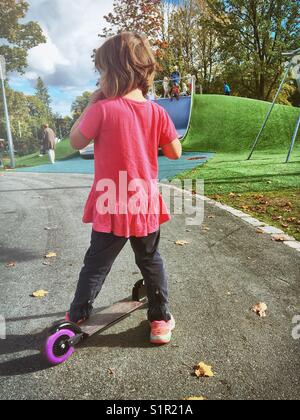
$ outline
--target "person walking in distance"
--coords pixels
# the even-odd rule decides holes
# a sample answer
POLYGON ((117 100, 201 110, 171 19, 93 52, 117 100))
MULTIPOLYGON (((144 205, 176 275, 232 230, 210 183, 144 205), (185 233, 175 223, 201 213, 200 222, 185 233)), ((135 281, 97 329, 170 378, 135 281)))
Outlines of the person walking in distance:
POLYGON ((54 131, 50 128, 48 124, 44 124, 43 128, 44 130, 43 141, 44 147, 44 151, 48 153, 49 159, 51 163, 51 164, 55 164, 55 148, 56 142, 55 138, 56 138, 54 131))

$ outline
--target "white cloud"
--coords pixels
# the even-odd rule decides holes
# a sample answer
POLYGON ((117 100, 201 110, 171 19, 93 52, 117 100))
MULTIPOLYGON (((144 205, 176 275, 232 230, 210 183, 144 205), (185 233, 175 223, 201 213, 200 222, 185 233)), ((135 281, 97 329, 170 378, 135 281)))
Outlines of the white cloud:
POLYGON ((26 76, 30 81, 36 76, 41 76, 47 84, 57 87, 81 88, 84 90, 86 86, 91 84, 91 79, 96 81, 97 77, 94 71, 91 55, 94 48, 100 45, 100 40, 98 34, 105 24, 103 18, 112 8, 113 0, 29 0, 30 8, 27 16, 27 20, 34 20, 40 23, 47 38, 47 44, 40 45, 29 52, 29 67, 26 76))
POLYGON ((47 43, 38 46, 30 50, 28 60, 29 68, 34 72, 40 72, 44 75, 51 75, 55 73, 57 66, 61 65, 66 67, 70 65, 70 61, 64 57, 62 53, 52 40, 46 29, 43 30, 45 36, 47 39, 47 43))

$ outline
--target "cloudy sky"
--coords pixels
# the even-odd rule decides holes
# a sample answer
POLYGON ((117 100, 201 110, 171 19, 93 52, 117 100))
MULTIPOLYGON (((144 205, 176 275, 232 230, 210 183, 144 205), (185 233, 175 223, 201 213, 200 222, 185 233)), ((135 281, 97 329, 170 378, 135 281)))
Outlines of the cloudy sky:
POLYGON ((85 90, 94 90, 97 79, 91 58, 92 50, 101 44, 101 40, 98 36, 105 24, 103 16, 112 10, 113 0, 27 0, 30 6, 26 20, 33 20, 38 22, 42 28, 48 42, 33 49, 29 52, 29 66, 25 76, 11 76, 11 83, 13 88, 28 94, 34 93, 34 87, 37 77, 41 76, 48 86, 52 99, 53 109, 63 115, 69 115, 72 101, 85 90))

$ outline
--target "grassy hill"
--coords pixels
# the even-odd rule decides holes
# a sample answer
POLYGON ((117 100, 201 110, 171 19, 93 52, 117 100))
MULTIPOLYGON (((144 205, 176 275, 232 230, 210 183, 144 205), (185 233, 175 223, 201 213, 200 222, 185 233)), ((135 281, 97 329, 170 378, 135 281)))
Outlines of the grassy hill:
POLYGON ((274 225, 300 240, 300 136, 299 134, 290 164, 284 164, 300 109, 277 105, 274 110, 260 143, 251 161, 247 160, 250 149, 259 131, 271 103, 241 98, 210 95, 196 96, 195 99, 190 131, 184 142, 184 150, 189 151, 212 151, 217 152, 215 157, 204 165, 180 175, 179 179, 203 179, 205 183, 205 194, 211 196, 219 201, 237 208, 269 224, 274 225))
MULTIPOLYGON (((228 97, 216 95, 196 95, 194 99, 194 105, 190 131, 183 144, 185 151, 243 152, 248 151, 253 143, 259 131, 266 114, 270 106, 270 103, 261 101, 235 97, 228 97)), ((257 150, 277 150, 288 149, 300 109, 280 105, 276 105, 263 136, 260 144, 257 150)), ((300 132, 298 140, 300 141, 300 132)))

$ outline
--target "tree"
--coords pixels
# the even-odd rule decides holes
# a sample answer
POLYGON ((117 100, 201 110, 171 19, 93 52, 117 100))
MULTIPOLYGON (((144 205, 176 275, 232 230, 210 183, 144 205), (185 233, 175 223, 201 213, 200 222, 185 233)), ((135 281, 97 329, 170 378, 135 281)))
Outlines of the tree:
POLYGON ((28 51, 32 48, 46 42, 46 40, 38 23, 34 22, 23 23, 22 21, 26 16, 29 6, 27 2, 23 0, 1 0, 0 7, 0 38, 2 41, 0 47, 0 55, 4 56, 7 62, 7 67, 8 71, 15 71, 23 73, 27 65, 27 61, 28 51))
POLYGON ((81 115, 87 106, 90 100, 92 93, 87 91, 82 94, 83 95, 78 96, 72 104, 71 109, 73 120, 76 121, 81 115))
POLYGON ((56 113, 54 116, 54 124, 57 135, 60 139, 64 139, 68 137, 70 133, 73 124, 73 120, 70 116, 63 117, 59 114, 56 113))
MULTIPOLYGON (((42 139, 42 126, 45 122, 49 122, 51 128, 55 129, 55 123, 53 120, 53 115, 49 120, 49 111, 43 102, 36 96, 32 95, 28 96, 20 92, 17 92, 10 88, 8 82, 5 82, 8 106, 10 115, 11 125, 15 149, 18 155, 25 155, 39 151, 41 139, 42 139)), ((6 138, 6 129, 3 106, 3 101, 0 100, 0 138, 6 138)))
POLYGON ((298 21, 300 9, 300 3, 292 0, 207 0, 208 7, 213 18, 211 23, 219 35, 219 53, 224 66, 224 77, 235 82, 239 94, 263 100, 270 100, 278 85, 283 72, 285 59, 282 55, 284 51, 299 47, 299 41, 300 29, 298 21))
POLYGON ((49 114, 51 114, 51 98, 49 94, 47 86, 46 86, 41 77, 38 77, 36 85, 36 96, 44 105, 48 111, 49 114))
MULTIPOLYGON (((19 155, 23 155, 37 151, 39 147, 38 131, 39 119, 37 115, 33 116, 29 98, 22 93, 13 91, 6 81, 6 90, 8 106, 10 113, 11 126, 15 149, 19 155)), ((6 139, 6 131, 4 117, 3 104, 0 100, 0 137, 6 139)), ((41 103, 39 106, 43 106, 41 103)))
POLYGON ((103 17, 109 25, 109 27, 104 28, 102 33, 98 36, 105 38, 126 31, 134 31, 146 34, 151 41, 156 41, 162 25, 161 0, 115 0, 113 4, 113 11, 106 16, 103 17))
POLYGON ((218 62, 218 46, 216 30, 210 25, 211 15, 204 0, 186 0, 179 3, 177 7, 173 7, 168 4, 167 9, 172 11, 167 14, 168 25, 167 30, 168 50, 165 56, 168 62, 167 69, 170 65, 172 66, 176 63, 186 75, 190 73, 197 76, 198 81, 203 87, 205 92, 209 92, 218 62))

